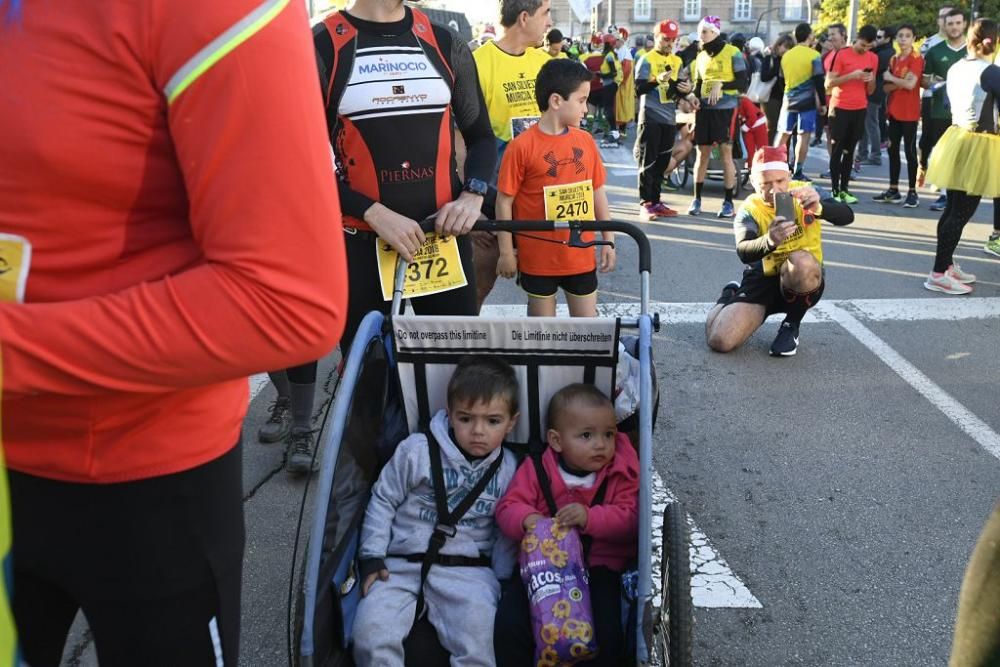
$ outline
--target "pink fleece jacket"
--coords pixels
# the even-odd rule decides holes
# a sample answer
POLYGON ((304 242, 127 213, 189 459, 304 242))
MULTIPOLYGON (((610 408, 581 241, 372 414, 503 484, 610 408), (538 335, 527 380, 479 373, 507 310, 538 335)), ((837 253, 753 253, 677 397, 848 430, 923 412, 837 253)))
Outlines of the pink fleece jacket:
MULTIPOLYGON (((543 465, 551 481, 552 493, 558 509, 575 502, 589 508, 587 526, 581 533, 593 537, 588 562, 589 566, 604 566, 615 571, 623 571, 635 557, 637 550, 639 475, 639 465, 636 453, 626 435, 619 433, 616 438, 616 452, 611 462, 598 472, 594 485, 589 488, 568 488, 560 475, 556 451, 547 449, 543 455, 543 465), (603 504, 590 507, 591 501, 606 477, 608 481, 603 504)), ((548 517, 549 513, 532 460, 526 459, 518 469, 506 493, 496 507, 496 520, 502 532, 511 539, 519 541, 524 537, 523 520, 534 512, 548 517)))

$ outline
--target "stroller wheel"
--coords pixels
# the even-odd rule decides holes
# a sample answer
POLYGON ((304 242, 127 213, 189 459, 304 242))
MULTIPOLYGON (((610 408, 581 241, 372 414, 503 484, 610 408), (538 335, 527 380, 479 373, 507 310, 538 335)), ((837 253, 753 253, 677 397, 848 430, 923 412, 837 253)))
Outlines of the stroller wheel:
POLYGON ((667 506, 664 513, 662 534, 663 546, 662 581, 662 600, 655 644, 661 666, 666 667, 690 667, 692 663, 692 642, 693 608, 690 586, 690 571, 689 538, 686 516, 680 503, 676 501, 667 506))

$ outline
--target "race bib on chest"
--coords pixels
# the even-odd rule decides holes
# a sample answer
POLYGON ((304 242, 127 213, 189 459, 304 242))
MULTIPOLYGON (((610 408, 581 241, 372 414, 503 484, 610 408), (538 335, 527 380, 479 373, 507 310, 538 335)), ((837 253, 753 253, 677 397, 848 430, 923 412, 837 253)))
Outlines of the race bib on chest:
MULTIPOLYGON (((468 283, 461 261, 456 236, 442 238, 433 233, 428 233, 425 241, 406 270, 403 294, 403 298, 414 298, 465 287, 468 283)), ((391 246, 380 239, 376 239, 376 259, 379 269, 380 283, 384 300, 388 301, 392 299, 398 253, 391 246)))
POLYGON ((0 301, 23 302, 26 284, 29 273, 31 260, 31 243, 25 238, 20 236, 0 233, 0 301))
POLYGON ((543 188, 546 221, 595 220, 593 185, 591 179, 571 184, 549 186, 543 188))

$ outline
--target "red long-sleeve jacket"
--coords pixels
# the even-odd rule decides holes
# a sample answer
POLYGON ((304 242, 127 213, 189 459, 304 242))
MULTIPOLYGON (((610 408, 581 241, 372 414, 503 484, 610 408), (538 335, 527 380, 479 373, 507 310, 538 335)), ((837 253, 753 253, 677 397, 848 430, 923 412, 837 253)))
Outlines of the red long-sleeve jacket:
MULTIPOLYGON (((544 468, 550 479, 553 497, 558 508, 573 503, 579 503, 589 508, 587 526, 581 533, 593 537, 588 562, 589 566, 605 566, 615 571, 623 571, 635 557, 637 552, 639 475, 639 465, 636 453, 626 435, 619 433, 616 438, 616 450, 612 462, 599 471, 593 485, 588 488, 569 488, 562 479, 555 450, 547 449, 542 458, 544 468), (590 507, 591 502, 605 479, 608 481, 603 504, 590 507)), ((548 516, 549 512, 532 460, 525 460, 518 469, 507 491, 496 507, 496 520, 502 532, 510 539, 519 541, 524 535, 523 521, 528 515, 536 513, 548 516)))
POLYGON ((0 25, 0 233, 27 238, 32 250, 22 303, 0 303, 0 340, 3 357, 3 443, 10 468, 48 478, 84 482, 117 482, 184 471, 220 456, 237 442, 247 405, 247 375, 319 358, 334 347, 342 330, 346 301, 346 276, 340 216, 308 23, 303 3, 290 0, 148 0, 23 4, 20 17, 0 25))

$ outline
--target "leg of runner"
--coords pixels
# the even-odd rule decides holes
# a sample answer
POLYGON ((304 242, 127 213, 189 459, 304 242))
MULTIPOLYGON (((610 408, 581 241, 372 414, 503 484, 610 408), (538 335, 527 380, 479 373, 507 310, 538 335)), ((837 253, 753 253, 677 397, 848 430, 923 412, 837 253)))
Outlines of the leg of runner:
POLYGON ((312 422, 318 362, 313 362, 286 370, 290 388, 292 423, 285 469, 292 473, 302 474, 310 471, 313 460, 313 447, 312 422))
POLYGON ((917 203, 916 186, 916 182, 918 163, 916 142, 917 125, 917 121, 908 121, 902 123, 902 132, 904 152, 907 161, 908 177, 908 193, 907 200, 903 205, 907 207, 915 207, 917 203), (913 196, 912 203, 910 196, 911 192, 913 196))
POLYGON ((960 240, 963 229, 974 214, 982 197, 955 190, 949 190, 947 194, 947 202, 937 227, 937 248, 933 270, 924 284, 925 288, 950 294, 967 294, 972 292, 971 283, 975 282, 975 275, 964 273, 954 261, 953 254, 960 240))
POLYGON ((70 484, 10 471, 11 504, 30 520, 13 523, 14 607, 24 659, 35 667, 58 666, 70 621, 78 608, 82 608, 94 637, 100 665, 174 665, 211 666, 238 663, 244 522, 242 504, 242 448, 239 444, 220 457, 188 471, 133 482, 102 484, 70 484))
POLYGON ((800 325, 805 313, 820 300, 823 290, 823 280, 822 269, 815 257, 809 252, 800 250, 790 254, 780 271, 780 288, 786 316, 769 351, 772 356, 784 357, 796 355, 798 346, 800 325))
POLYGON ((889 186, 887 190, 873 197, 874 201, 889 203, 899 203, 902 199, 898 188, 901 169, 901 162, 900 153, 903 134, 903 122, 890 117, 889 122, 889 143, 887 149, 889 164, 889 186))
POLYGON ((662 171, 657 172, 661 134, 664 126, 658 123, 652 122, 644 116, 640 120, 637 132, 635 156, 638 164, 638 183, 640 207, 640 216, 647 220, 651 220, 656 217, 655 204, 659 201, 660 185, 662 181, 662 171))
POLYGON ((987 253, 1000 257, 1000 198, 993 199, 993 230, 988 240, 983 249, 987 253))
POLYGON ((760 304, 746 303, 733 303, 728 305, 718 304, 710 311, 706 319, 706 338, 709 348, 719 353, 728 353, 742 346, 765 321, 766 306, 760 304))
POLYGON ((978 540, 967 567, 961 588, 950 665, 954 667, 969 665, 1000 665, 1000 614, 996 603, 1000 598, 1000 505, 997 505, 988 519, 978 540))
POLYGON ((846 130, 846 118, 835 110, 829 118, 828 136, 829 140, 829 166, 832 194, 835 199, 839 199, 841 180, 841 165, 843 161, 842 153, 846 130))
POLYGON ((677 126, 665 124, 661 126, 660 138, 656 163, 653 169, 653 176, 655 180, 655 193, 657 198, 655 202, 658 207, 658 215, 668 217, 674 216, 678 213, 662 202, 662 191, 663 185, 662 176, 670 164, 677 134, 677 126))
POLYGON ((289 411, 291 407, 291 391, 286 370, 269 372, 268 375, 277 392, 277 397, 269 409, 269 417, 267 421, 258 431, 258 438, 261 443, 273 443, 283 440, 291 430, 291 421, 289 411))
POLYGON ((564 291, 569 311, 571 317, 597 317, 597 292, 587 295, 579 296, 564 291))
POLYGON ((702 191, 712 148, 710 145, 698 145, 696 155, 695 168, 694 196, 688 210, 688 215, 701 215, 701 199, 702 191))
POLYGON ((552 317, 556 315, 556 296, 546 297, 529 295, 527 310, 528 317, 552 317))
POLYGON ((733 157, 733 141, 728 141, 720 144, 720 154, 723 165, 725 192, 725 197, 723 205, 717 216, 721 218, 731 218, 735 216, 734 203, 737 182, 736 173, 736 166, 733 157))

